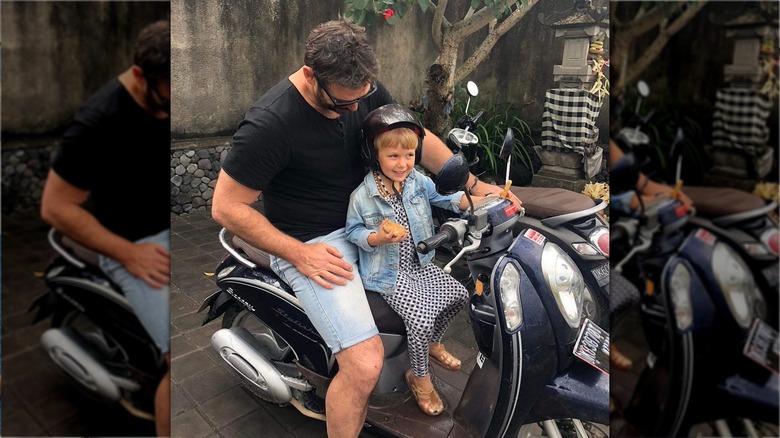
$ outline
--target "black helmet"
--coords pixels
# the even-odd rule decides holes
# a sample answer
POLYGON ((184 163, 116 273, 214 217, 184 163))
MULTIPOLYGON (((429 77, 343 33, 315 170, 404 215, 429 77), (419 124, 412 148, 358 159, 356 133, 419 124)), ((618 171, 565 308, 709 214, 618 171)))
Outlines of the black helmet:
POLYGON ((413 112, 399 104, 387 104, 372 111, 367 115, 363 122, 363 126, 361 132, 361 155, 365 164, 372 169, 376 169, 378 160, 374 143, 374 139, 380 134, 398 128, 406 128, 410 129, 416 133, 419 139, 415 154, 415 164, 419 164, 421 158, 422 144, 425 131, 423 127, 417 120, 413 112))

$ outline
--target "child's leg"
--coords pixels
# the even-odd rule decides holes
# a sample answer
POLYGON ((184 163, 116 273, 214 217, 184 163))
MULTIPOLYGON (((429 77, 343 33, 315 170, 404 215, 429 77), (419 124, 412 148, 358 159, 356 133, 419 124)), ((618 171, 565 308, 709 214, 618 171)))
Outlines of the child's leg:
POLYGON ((436 315, 425 303, 424 295, 415 291, 399 287, 396 293, 383 296, 388 303, 403 319, 406 327, 408 349, 411 364, 415 377, 422 378, 428 374, 428 365, 429 345, 432 338, 436 315))
POLYGON ((446 330, 459 311, 464 307, 468 300, 468 292, 464 286, 452 278, 452 282, 448 281, 445 287, 441 288, 441 294, 444 294, 444 299, 448 304, 440 311, 435 320, 431 341, 435 343, 440 343, 446 330))

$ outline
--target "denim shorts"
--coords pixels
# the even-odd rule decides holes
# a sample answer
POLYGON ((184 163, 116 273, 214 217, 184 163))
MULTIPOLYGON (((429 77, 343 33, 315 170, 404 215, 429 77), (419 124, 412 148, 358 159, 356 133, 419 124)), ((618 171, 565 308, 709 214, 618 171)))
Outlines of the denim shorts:
POLYGON ((344 349, 366 340, 378 334, 357 267, 358 255, 358 247, 346 240, 345 228, 341 228, 327 235, 310 240, 306 243, 324 242, 336 248, 343 255, 343 259, 352 265, 354 277, 346 286, 336 286, 329 291, 302 274, 290 263, 277 257, 271 256, 271 267, 281 279, 291 286, 310 320, 334 354, 344 349))
MULTIPOLYGON (((121 289, 133 308, 140 322, 162 353, 167 353, 170 349, 170 286, 166 284, 163 288, 157 289, 153 288, 137 277, 129 273, 121 263, 100 254, 99 263, 101 270, 113 280, 121 289)), ((157 234, 140 239, 134 243, 154 243, 170 251, 170 230, 166 229, 157 234)))

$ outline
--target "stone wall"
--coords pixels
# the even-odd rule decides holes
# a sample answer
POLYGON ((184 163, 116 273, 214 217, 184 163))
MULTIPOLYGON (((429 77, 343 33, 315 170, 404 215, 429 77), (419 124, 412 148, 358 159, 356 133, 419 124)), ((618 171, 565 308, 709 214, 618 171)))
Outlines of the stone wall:
MULTIPOLYGON (((170 173, 171 191, 171 212, 178 214, 193 211, 207 210, 211 206, 213 191, 221 165, 230 144, 230 137, 197 141, 174 142, 171 146, 171 169, 170 173)), ((2 163, 2 213, 9 213, 36 210, 40 208, 43 187, 50 167, 52 154, 57 149, 59 139, 54 137, 36 138, 34 142, 26 141, 17 141, 3 145, 1 157, 2 163)), ((125 159, 132 160, 143 157, 134 157, 130 151, 125 159)), ((144 170, 139 168, 139 175, 144 170)))
POLYGON ((171 212, 178 214, 193 211, 202 211, 210 208, 218 174, 230 143, 230 137, 210 139, 205 141, 195 141, 173 142, 171 153, 171 212))
POLYGON ((4 143, 0 157, 2 164, 2 212, 7 213, 19 211, 39 210, 43 187, 50 165, 50 159, 53 151, 56 147, 57 138, 39 138, 33 143, 26 143, 22 148, 20 144, 4 143))

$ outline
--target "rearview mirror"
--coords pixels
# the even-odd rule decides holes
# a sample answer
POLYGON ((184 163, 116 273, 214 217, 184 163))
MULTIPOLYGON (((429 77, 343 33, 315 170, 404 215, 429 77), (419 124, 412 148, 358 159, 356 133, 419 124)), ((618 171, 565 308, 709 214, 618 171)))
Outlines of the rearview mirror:
POLYGON ((478 87, 476 83, 472 81, 468 81, 467 85, 466 87, 468 92, 472 97, 476 97, 478 94, 478 87))
POLYGON ((637 89, 639 93, 642 97, 647 97, 649 94, 649 87, 648 85, 645 81, 641 80, 637 83, 637 89))
POLYGON ((437 175, 435 181, 436 192, 445 195, 453 194, 458 191, 464 189, 469 177, 469 172, 468 163, 464 155, 459 152, 446 161, 437 175))

